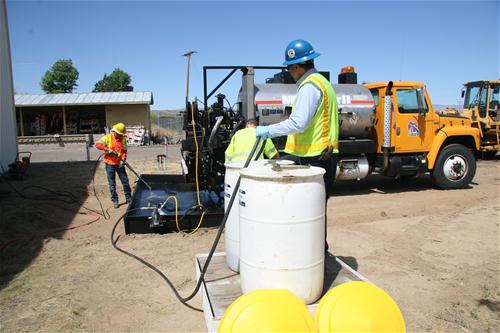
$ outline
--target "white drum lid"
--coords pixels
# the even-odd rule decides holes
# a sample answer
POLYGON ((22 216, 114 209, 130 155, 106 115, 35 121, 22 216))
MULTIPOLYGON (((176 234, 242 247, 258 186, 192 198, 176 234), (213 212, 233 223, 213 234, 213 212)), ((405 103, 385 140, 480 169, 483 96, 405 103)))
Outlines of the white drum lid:
POLYGON ((240 173, 242 177, 250 178, 259 180, 273 180, 283 182, 288 182, 303 181, 307 178, 311 178, 322 177, 326 172, 323 168, 312 166, 306 166, 285 165, 274 168, 269 166, 263 167, 248 168, 241 171, 240 173))
MULTIPOLYGON (((271 165, 275 163, 279 165, 293 165, 294 163, 293 161, 289 160, 278 160, 262 159, 255 161, 251 161, 250 165, 247 168, 266 165, 271 165)), ((237 161, 233 162, 228 162, 223 165, 228 169, 243 169, 244 165, 245 165, 246 161, 237 161)))

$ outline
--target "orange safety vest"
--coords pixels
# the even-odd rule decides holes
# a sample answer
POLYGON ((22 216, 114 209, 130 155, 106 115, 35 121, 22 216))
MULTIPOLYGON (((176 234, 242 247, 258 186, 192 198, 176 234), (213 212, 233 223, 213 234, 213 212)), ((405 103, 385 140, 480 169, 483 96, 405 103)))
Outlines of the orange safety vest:
POLYGON ((111 154, 105 154, 104 159, 104 163, 112 165, 116 165, 120 164, 121 159, 126 159, 127 147, 127 142, 125 136, 122 136, 121 142, 114 134, 110 133, 103 136, 97 143, 102 145, 117 152, 118 156, 111 154))

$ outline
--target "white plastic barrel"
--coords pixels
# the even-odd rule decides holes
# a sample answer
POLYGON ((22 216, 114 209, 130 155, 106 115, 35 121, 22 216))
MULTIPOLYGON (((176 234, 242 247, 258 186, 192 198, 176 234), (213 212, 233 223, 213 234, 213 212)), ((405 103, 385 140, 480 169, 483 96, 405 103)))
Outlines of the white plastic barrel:
POLYGON ((321 296, 324 276, 325 230, 325 188, 323 179, 324 169, 316 167, 294 166, 284 167, 279 171, 267 166, 241 170, 241 183, 239 193, 240 241, 240 275, 242 292, 246 293, 257 289, 287 289, 303 300, 307 304, 313 303, 321 296))
MULTIPOLYGON (((239 258, 240 254, 239 245, 239 211, 238 198, 235 198, 231 211, 226 222, 225 231, 225 241, 226 261, 229 268, 235 272, 239 272, 239 258)), ((225 211, 227 211, 230 199, 233 193, 234 186, 235 186, 241 171, 246 161, 238 161, 236 162, 230 162, 225 164, 226 170, 225 174, 224 195, 225 195, 224 204, 225 211)), ((256 161, 252 161, 248 168, 269 164, 276 163, 280 165, 292 165, 294 162, 286 160, 269 160, 263 159, 256 161)))

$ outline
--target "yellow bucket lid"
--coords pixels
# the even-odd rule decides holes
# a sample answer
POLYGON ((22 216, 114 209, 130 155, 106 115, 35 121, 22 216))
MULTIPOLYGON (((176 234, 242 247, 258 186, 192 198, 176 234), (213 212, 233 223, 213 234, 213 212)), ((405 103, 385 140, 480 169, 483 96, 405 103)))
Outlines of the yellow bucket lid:
POLYGON ((317 332, 316 325, 304 302, 288 290, 266 289, 252 291, 241 296, 228 307, 220 323, 219 332, 317 332))
POLYGON ((395 301, 383 290, 367 282, 356 281, 343 284, 333 288, 322 298, 315 313, 315 319, 318 326, 319 332, 405 332, 405 325, 403 317, 399 308, 395 301))

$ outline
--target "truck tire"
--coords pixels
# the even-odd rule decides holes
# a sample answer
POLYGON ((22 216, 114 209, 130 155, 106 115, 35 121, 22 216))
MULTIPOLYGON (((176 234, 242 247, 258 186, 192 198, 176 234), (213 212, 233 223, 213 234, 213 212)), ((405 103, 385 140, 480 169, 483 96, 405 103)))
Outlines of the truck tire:
POLYGON ((450 144, 441 150, 436 161, 434 168, 431 173, 434 182, 440 189, 458 189, 467 187, 474 177, 476 170, 476 161, 472 152, 466 147, 460 144, 450 144))

